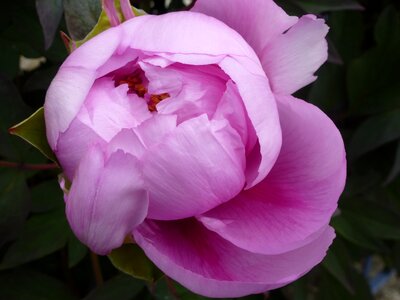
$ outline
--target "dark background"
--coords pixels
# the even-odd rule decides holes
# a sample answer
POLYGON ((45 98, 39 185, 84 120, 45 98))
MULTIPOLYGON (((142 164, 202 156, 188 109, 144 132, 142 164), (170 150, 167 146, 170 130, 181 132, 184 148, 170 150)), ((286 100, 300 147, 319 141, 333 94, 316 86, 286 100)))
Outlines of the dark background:
MULTIPOLYGON (((249 296, 244 299, 288 299, 292 300, 400 299, 400 284, 395 275, 400 269, 400 30, 399 0, 280 0, 280 4, 291 14, 315 13, 324 18, 331 29, 328 36, 330 47, 329 61, 319 71, 319 80, 296 94, 317 105, 331 117, 340 129, 345 140, 348 156, 348 178, 346 188, 339 203, 340 208, 331 223, 336 230, 337 237, 325 260, 309 274, 291 285, 264 295, 249 296)), ((95 257, 74 237, 65 219, 62 195, 57 183, 58 170, 33 170, 29 164, 49 163, 39 152, 18 138, 8 134, 7 129, 27 117, 43 104, 46 90, 57 69, 68 54, 58 34, 60 30, 71 33, 75 38, 83 38, 96 22, 100 7, 97 0, 20 0, 0 1, 0 299, 58 299, 155 299, 159 300, 178 299, 202 299, 163 277, 155 282, 145 282, 122 274, 114 268, 107 257, 95 257), (41 58, 38 67, 21 66, 21 56, 28 58, 41 58), (38 14, 42 17, 44 32, 38 14)), ((142 1, 131 2, 151 13, 161 13, 184 8, 181 0, 173 0, 168 8, 163 1, 142 1)))

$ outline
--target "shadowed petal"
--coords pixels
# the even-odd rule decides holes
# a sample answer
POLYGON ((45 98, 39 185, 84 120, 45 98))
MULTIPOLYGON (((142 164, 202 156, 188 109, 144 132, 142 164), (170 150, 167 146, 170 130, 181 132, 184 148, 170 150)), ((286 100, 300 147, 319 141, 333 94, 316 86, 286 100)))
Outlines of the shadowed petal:
POLYGON ((215 233, 208 230, 195 220, 189 219, 178 221, 145 221, 134 233, 135 240, 153 262, 170 277, 179 282, 194 292, 209 297, 238 297, 250 294, 263 292, 283 286, 295 280, 304 274, 321 261, 334 237, 333 229, 329 227, 318 237, 308 245, 289 252, 278 255, 264 255, 252 253, 237 247, 225 240, 215 233))

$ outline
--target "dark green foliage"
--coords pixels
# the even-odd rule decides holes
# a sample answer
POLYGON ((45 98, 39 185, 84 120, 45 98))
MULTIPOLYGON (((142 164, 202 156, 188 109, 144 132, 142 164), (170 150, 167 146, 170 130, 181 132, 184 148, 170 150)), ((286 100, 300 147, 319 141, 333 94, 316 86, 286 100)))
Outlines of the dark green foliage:
MULTIPOLYGON (((38 171, 26 168, 26 164, 51 163, 32 147, 7 132, 9 128, 23 120, 43 105, 46 89, 67 54, 59 35, 59 31, 69 32, 74 39, 81 39, 90 31, 97 20, 100 10, 100 0, 16 0, 1 2, 0 37, 0 160, 14 163, 13 168, 0 166, 0 299, 112 300, 116 299, 199 300, 206 298, 195 295, 164 276, 144 258, 141 250, 129 244, 110 257, 122 271, 135 276, 150 279, 147 283, 122 273, 114 268, 108 258, 99 258, 104 284, 97 286, 92 267, 93 257, 71 232, 65 216, 63 197, 57 182, 57 170, 38 171), (20 55, 30 58, 45 57, 46 61, 33 71, 19 69, 20 55), (135 257, 134 264, 127 264, 125 258, 131 255, 135 257)), ((363 267, 370 256, 380 259, 383 269, 400 271, 400 21, 400 6, 397 0, 278 0, 279 4, 292 14, 316 13, 325 18, 329 26, 329 62, 318 71, 319 80, 298 92, 298 96, 306 99, 319 107, 332 118, 344 136, 348 155, 348 178, 345 191, 340 199, 338 212, 330 223, 335 227, 337 237, 324 261, 309 274, 290 285, 268 294, 268 299, 305 300, 364 300, 373 299, 363 267)), ((183 1, 174 0, 165 8, 164 1, 132 0, 132 4, 151 13, 157 13, 185 9, 183 1)), ((242 298, 249 300, 266 299, 267 294, 242 298)))

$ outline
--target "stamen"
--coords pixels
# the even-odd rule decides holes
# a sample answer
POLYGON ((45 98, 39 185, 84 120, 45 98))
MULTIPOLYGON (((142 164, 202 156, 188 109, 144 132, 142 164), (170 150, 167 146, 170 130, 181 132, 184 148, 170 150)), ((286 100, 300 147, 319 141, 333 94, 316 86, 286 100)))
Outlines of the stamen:
POLYGON ((170 97, 171 96, 167 93, 163 93, 161 94, 155 95, 151 95, 150 98, 150 100, 148 104, 148 110, 152 112, 157 111, 156 105, 162 101, 163 100, 170 97))
POLYGON ((138 73, 133 75, 129 76, 128 77, 117 81, 116 84, 117 86, 123 84, 127 84, 129 89, 129 93, 134 93, 140 97, 144 97, 147 92, 147 89, 143 83, 143 81, 138 73))
MULTIPOLYGON (((128 88, 128 93, 133 93, 142 98, 144 98, 148 92, 148 90, 139 72, 134 72, 133 74, 123 78, 115 80, 115 85, 118 86, 122 84, 127 84, 129 89, 128 88)), ((149 112, 157 112, 157 107, 156 109, 157 104, 165 99, 170 97, 170 93, 162 93, 160 94, 153 94, 146 97, 148 100, 147 104, 149 112)))

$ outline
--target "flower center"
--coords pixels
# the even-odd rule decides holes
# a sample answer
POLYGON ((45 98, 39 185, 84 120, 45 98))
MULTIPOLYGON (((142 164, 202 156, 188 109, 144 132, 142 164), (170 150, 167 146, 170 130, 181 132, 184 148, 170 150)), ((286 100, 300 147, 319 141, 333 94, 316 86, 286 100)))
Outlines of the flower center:
POLYGON ((129 89, 128 93, 134 93, 140 97, 143 98, 147 92, 147 88, 144 84, 140 74, 138 73, 130 75, 123 79, 117 81, 117 86, 123 84, 127 84, 129 89))
POLYGON ((148 110, 152 112, 157 111, 156 105, 162 101, 163 100, 170 97, 171 96, 167 93, 164 93, 160 94, 154 94, 150 96, 150 100, 148 103, 148 110))
POLYGON ((153 112, 157 111, 156 105, 165 99, 170 97, 169 93, 153 94, 149 95, 149 97, 146 97, 148 90, 142 78, 142 74, 136 72, 124 78, 116 81, 116 85, 127 84, 129 89, 128 93, 133 93, 142 98, 148 98, 147 102, 149 111, 153 112))

